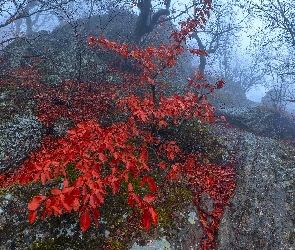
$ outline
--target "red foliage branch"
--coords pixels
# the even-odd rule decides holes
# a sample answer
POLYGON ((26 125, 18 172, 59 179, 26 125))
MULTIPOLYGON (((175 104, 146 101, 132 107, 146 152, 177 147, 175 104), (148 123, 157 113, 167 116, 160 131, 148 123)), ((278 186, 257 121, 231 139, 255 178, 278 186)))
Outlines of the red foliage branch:
MULTIPOLYGON (((92 213, 96 227, 99 214, 98 209, 104 202, 107 187, 111 188, 114 194, 118 192, 121 181, 129 182, 129 177, 140 178, 140 174, 144 171, 149 171, 146 143, 154 141, 149 133, 144 131, 139 134, 132 121, 125 123, 114 125, 108 128, 102 128, 98 123, 91 121, 81 123, 78 123, 76 128, 71 129, 65 137, 55 141, 49 138, 43 142, 42 148, 31 155, 30 159, 26 160, 19 170, 13 173, 2 180, 2 187, 10 183, 19 182, 20 185, 26 184, 40 180, 44 184, 49 180, 56 179, 61 175, 63 179, 63 186, 61 189, 55 188, 51 190, 52 196, 47 197, 42 195, 33 198, 29 203, 28 207, 30 211, 29 216, 29 221, 34 223, 37 213, 37 209, 43 204, 44 208, 42 213, 41 220, 53 214, 56 216, 66 212, 79 211, 80 219, 80 225, 83 232, 90 226, 90 211, 92 213), (79 172, 79 177, 73 183, 71 187, 67 178, 66 167, 70 163, 75 163, 75 167, 79 172), (143 143, 139 145, 134 145, 128 141, 135 136, 139 136, 143 139, 143 143), (111 170, 111 173, 105 174, 101 172, 109 172, 104 168, 107 163, 107 168, 111 170), (55 145, 54 150, 52 147, 48 147, 48 143, 55 145), (139 156, 135 156, 132 152, 139 152, 139 156)), ((131 189, 127 202, 133 207, 132 198, 140 208, 143 209, 142 224, 144 228, 149 229, 151 223, 156 224, 154 210, 149 203, 153 201, 150 196, 143 197, 142 201, 131 189), (149 216, 152 220, 145 218, 149 216)), ((156 186, 151 176, 142 177, 143 186, 146 181, 152 193, 156 192, 156 186)))
POLYGON ((229 204, 229 198, 232 198, 235 187, 235 169, 233 163, 226 166, 220 166, 213 164, 205 164, 200 162, 193 156, 191 157, 187 157, 184 170, 186 174, 192 189, 195 194, 195 198, 194 201, 199 209, 200 220, 204 229, 205 237, 202 241, 201 244, 200 250, 205 249, 209 249, 216 248, 215 236, 218 231, 218 226, 221 219, 223 215, 225 206, 229 204), (200 204, 200 199, 203 194, 209 194, 214 202, 214 210, 212 214, 208 214, 201 209, 200 204))
POLYGON ((51 126, 56 120, 62 117, 67 117, 71 119, 76 123, 89 120, 99 120, 104 115, 114 110, 115 99, 117 95, 114 88, 111 84, 102 81, 100 84, 82 83, 78 83, 74 81, 65 80, 59 88, 48 88, 35 95, 37 116, 40 121, 47 126, 51 126))

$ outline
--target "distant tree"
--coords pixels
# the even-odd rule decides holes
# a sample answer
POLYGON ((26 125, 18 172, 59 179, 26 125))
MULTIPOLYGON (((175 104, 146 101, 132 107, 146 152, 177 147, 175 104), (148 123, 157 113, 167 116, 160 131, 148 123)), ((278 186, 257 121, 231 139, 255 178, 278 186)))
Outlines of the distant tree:
POLYGON ((294 60, 295 32, 295 6, 294 1, 288 0, 276 0, 274 1, 263 0, 259 1, 240 1, 243 10, 249 14, 248 23, 248 29, 253 29, 248 36, 250 43, 247 49, 255 52, 250 52, 250 58, 245 60, 251 62, 248 67, 242 73, 249 72, 245 78, 250 83, 263 85, 269 92, 264 100, 272 106, 277 108, 281 108, 285 106, 288 100, 292 101, 293 84, 294 80, 294 60))
POLYGON ((265 23, 265 32, 274 34, 277 39, 283 42, 287 42, 290 46, 295 47, 295 5, 294 1, 290 0, 281 0, 271 1, 263 0, 258 4, 253 4, 254 9, 254 13, 265 23))
POLYGON ((242 26, 241 27, 242 21, 240 21, 232 10, 234 5, 231 1, 223 4, 217 4, 213 5, 213 10, 211 14, 210 18, 204 29, 197 33, 192 32, 191 37, 195 39, 197 43, 198 49, 202 50, 206 52, 199 56, 199 64, 198 68, 203 77, 205 73, 205 69, 207 62, 207 56, 214 53, 224 51, 217 54, 226 56, 225 50, 224 46, 227 46, 228 41, 229 37, 234 37, 234 34, 241 30, 242 26))
POLYGON ((1 38, 0 45, 3 45, 16 37, 20 36, 22 29, 22 25, 24 22, 25 30, 24 34, 29 35, 34 31, 34 27, 40 20, 40 16, 43 14, 48 14, 54 10, 61 9, 74 0, 22 0, 12 1, 0 0, 0 33, 3 33, 1 38), (14 29, 8 28, 12 26, 10 25, 15 25, 14 29), (7 35, 3 35, 5 33, 7 35))

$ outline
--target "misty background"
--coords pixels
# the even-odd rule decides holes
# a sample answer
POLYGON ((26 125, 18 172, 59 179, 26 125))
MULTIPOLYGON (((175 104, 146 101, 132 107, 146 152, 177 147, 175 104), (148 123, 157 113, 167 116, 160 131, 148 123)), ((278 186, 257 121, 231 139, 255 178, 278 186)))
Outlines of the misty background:
MULTIPOLYGON (((197 33, 192 34, 191 39, 188 43, 191 47, 205 50, 210 55, 205 58, 195 57, 191 59, 191 67, 213 77, 224 78, 227 84, 231 86, 233 96, 237 86, 242 87, 249 100, 292 112, 295 110, 294 77, 295 19, 295 4, 293 0, 260 1, 233 0, 229 1, 213 1, 213 10, 205 28, 197 33)), ((105 26, 110 25, 114 17, 121 11, 126 11, 136 14, 140 13, 134 1, 116 1, 108 0, 104 1, 94 0, 53 0, 49 1, 43 0, 24 0, 12 1, 0 0, 0 57, 3 49, 17 37, 28 37, 34 32, 45 30, 50 32, 56 27, 69 23, 75 31, 75 22, 81 18, 90 18, 96 15, 109 14, 109 21, 102 24, 100 32, 103 32, 105 26)), ((193 17, 192 6, 197 5, 196 1, 171 1, 169 5, 170 13, 160 23, 168 20, 177 25, 180 20, 193 17)), ((152 1, 153 13, 167 6, 167 2, 152 1)))

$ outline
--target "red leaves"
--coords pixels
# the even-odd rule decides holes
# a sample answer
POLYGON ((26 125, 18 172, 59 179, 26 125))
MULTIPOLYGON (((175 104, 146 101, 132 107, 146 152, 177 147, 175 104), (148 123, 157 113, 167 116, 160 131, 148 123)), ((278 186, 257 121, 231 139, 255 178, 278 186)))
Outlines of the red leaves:
POLYGON ((167 127, 167 122, 163 120, 160 120, 158 124, 160 128, 162 126, 167 127))
POLYGON ((208 84, 199 71, 193 78, 188 80, 188 86, 198 93, 187 92, 182 95, 164 96, 148 94, 150 90, 144 89, 144 82, 153 89, 164 84, 156 81, 154 75, 163 74, 165 68, 175 66, 179 55, 185 51, 198 55, 207 55, 205 51, 193 49, 186 49, 185 44, 190 32, 196 32, 196 28, 203 28, 209 15, 208 11, 211 7, 211 0, 203 1, 203 7, 195 10, 195 17, 180 23, 181 30, 172 32, 168 46, 163 43, 158 47, 150 46, 143 49, 107 40, 101 34, 99 38, 88 37, 89 46, 98 45, 104 49, 113 51, 125 58, 131 57, 137 64, 139 74, 123 73, 110 69, 124 78, 123 87, 104 81, 97 83, 79 83, 69 80, 64 81, 61 87, 50 89, 40 86, 40 75, 30 70, 23 70, 16 72, 23 80, 20 84, 26 84, 32 88, 36 87, 39 91, 35 98, 37 105, 38 118, 49 127, 60 117, 67 117, 74 121, 76 127, 69 130, 65 137, 58 139, 47 137, 43 140, 41 148, 33 153, 17 171, 0 176, 3 187, 11 182, 27 183, 40 180, 44 185, 49 180, 63 176, 62 188, 53 188, 48 197, 41 195, 32 198, 28 205, 30 223, 35 222, 38 208, 43 207, 41 220, 52 215, 57 216, 67 212, 79 212, 82 233, 91 226, 91 213, 96 227, 98 227, 99 209, 104 203, 108 187, 115 195, 121 190, 128 191, 128 205, 139 211, 142 227, 146 230, 158 224, 158 215, 152 204, 157 204, 156 200, 157 185, 150 169, 158 167, 166 173, 168 180, 180 180, 179 176, 186 176, 195 194, 195 201, 197 205, 200 194, 206 192, 215 200, 215 210, 212 223, 208 223, 204 214, 199 215, 208 239, 202 242, 204 249, 214 246, 214 235, 224 207, 232 193, 234 187, 232 170, 227 167, 222 168, 211 164, 201 164, 193 158, 188 159, 180 149, 175 139, 161 138, 159 129, 164 130, 172 123, 177 126, 185 120, 197 119, 202 122, 214 122, 214 108, 207 101, 207 97, 203 92, 212 92, 223 87, 224 81, 219 79, 215 85, 208 84), (69 167, 73 168, 76 178, 70 183, 67 176, 69 167), (132 93, 133 86, 142 88, 139 97, 132 93), (140 187, 134 185, 130 179, 140 180, 140 187), (107 120, 107 125, 102 126, 97 122, 107 120), (134 192, 141 187, 144 194, 134 192), (155 156, 151 157, 151 150, 157 151, 155 156), (128 183, 127 190, 122 183, 128 183))
POLYGON ((131 191, 128 195, 128 204, 131 208, 135 203, 141 203, 141 198, 136 194, 132 192, 131 191))
POLYGON ((152 206, 144 206, 142 215, 141 216, 141 220, 142 226, 145 230, 149 230, 152 224, 156 226, 158 222, 158 216, 155 210, 152 206))
POLYGON ((155 199, 155 195, 151 194, 148 194, 144 196, 143 200, 148 203, 150 203, 154 201, 155 199))
POLYGON ((46 196, 39 195, 41 196, 36 196, 32 198, 30 202, 28 203, 29 215, 29 221, 31 224, 35 221, 37 214, 37 210, 45 199, 46 199, 46 196))
POLYGON ((161 149, 164 149, 167 153, 167 158, 171 160, 175 160, 174 159, 176 155, 176 154, 180 152, 180 148, 177 146, 175 141, 171 141, 167 144, 163 144, 161 147, 161 149))
POLYGON ((222 217, 225 207, 228 203, 228 199, 232 197, 235 186, 234 180, 235 176, 234 168, 232 165, 226 166, 220 166, 212 164, 206 164, 198 162, 195 158, 191 158, 187 160, 186 164, 188 167, 184 169, 189 180, 192 190, 195 194, 195 204, 199 207, 199 200, 203 193, 211 196, 210 197, 214 200, 214 211, 211 215, 213 219, 213 221, 209 223, 207 220, 208 215, 200 210, 199 214, 201 222, 204 228, 204 231, 207 237, 204 241, 201 242, 202 248, 200 249, 210 249, 214 248, 216 244, 213 235, 218 231, 218 225, 222 217))
POLYGON ((226 122, 226 120, 225 116, 220 116, 220 119, 224 122, 226 122))
POLYGON ((172 179, 176 180, 178 179, 181 172, 181 168, 179 163, 176 163, 172 165, 168 174, 168 180, 174 180, 172 179))
POLYGON ((41 204, 46 198, 46 196, 38 195, 40 196, 36 196, 31 199, 31 200, 28 204, 28 209, 30 210, 34 210, 38 209, 41 204))
POLYGON ((28 215, 29 219, 29 223, 32 224, 35 220, 37 215, 37 211, 36 210, 32 210, 30 211, 29 212, 29 217, 28 215))
MULTIPOLYGON (((25 179, 25 182, 41 180, 45 183, 41 176, 48 172, 48 178, 53 175, 58 177, 61 172, 64 177, 63 185, 62 189, 54 188, 50 191, 52 196, 36 196, 30 202, 28 207, 30 211, 29 218, 30 222, 35 221, 37 214, 37 210, 46 198, 41 219, 53 215, 57 216, 66 212, 76 211, 80 211, 80 226, 84 233, 90 225, 90 212, 92 212, 96 226, 99 215, 98 209, 104 202, 104 196, 106 193, 106 187, 110 186, 115 194, 117 193, 123 180, 127 180, 130 172, 137 179, 142 171, 149 171, 147 164, 149 158, 146 143, 154 141, 150 133, 142 133, 142 144, 133 145, 129 140, 135 136, 139 136, 137 130, 129 130, 131 124, 127 123, 117 124, 103 129, 100 125, 92 121, 87 122, 78 123, 77 126, 69 131, 68 135, 61 139, 49 141, 45 139, 46 144, 42 144, 41 149, 35 152, 23 165, 27 172, 14 176, 14 181, 25 179), (79 175, 75 181, 70 185, 67 176, 67 164, 74 163, 79 175), (102 179, 100 174, 101 164, 108 163, 113 172, 102 179), (91 143, 87 139, 91 137, 91 143), (136 150, 139 154, 133 154, 136 150)), ((127 189, 132 194, 128 196, 128 201, 131 206, 135 201, 142 209, 155 199, 154 195, 150 194, 145 196, 143 200, 133 192, 133 188, 130 182, 127 189)), ((152 177, 145 175, 141 180, 141 186, 147 184, 152 193, 156 192, 156 183, 152 177)), ((156 223, 154 218, 154 214, 151 223, 156 223)), ((146 214, 143 218, 147 218, 146 214)))
POLYGON ((47 126, 51 126, 55 121, 62 117, 66 117, 71 119, 77 123, 87 120, 96 120, 100 117, 113 110, 114 108, 114 99, 116 96, 114 93, 107 90, 104 85, 105 83, 95 84, 87 83, 77 83, 73 81, 63 81, 62 86, 58 88, 49 88, 44 86, 35 97, 37 114, 38 119, 47 126))
POLYGON ((157 213, 153 207, 148 203, 150 203, 155 200, 153 195, 146 195, 143 200, 136 194, 132 192, 128 194, 128 205, 131 207, 135 206, 139 208, 141 211, 141 223, 142 227, 146 230, 149 230, 152 224, 156 226, 158 222, 158 217, 157 213))
POLYGON ((218 80, 215 85, 217 89, 219 89, 223 87, 225 83, 225 81, 221 79, 222 80, 218 80))
POLYGON ((90 211, 87 209, 85 209, 85 211, 80 217, 80 226, 83 233, 89 228, 90 224, 90 211))
POLYGON ((148 184, 150 191, 154 193, 155 192, 156 192, 157 187, 155 182, 153 178, 149 176, 144 176, 141 180, 141 186, 144 186, 146 182, 148 184))

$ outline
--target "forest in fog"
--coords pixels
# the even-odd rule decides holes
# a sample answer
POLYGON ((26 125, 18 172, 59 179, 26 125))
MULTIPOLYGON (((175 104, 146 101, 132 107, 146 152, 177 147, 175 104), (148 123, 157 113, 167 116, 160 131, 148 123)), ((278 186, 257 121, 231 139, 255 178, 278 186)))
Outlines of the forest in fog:
MULTIPOLYGON (((273 106, 283 108, 288 106, 290 111, 294 100, 294 52, 295 40, 294 15, 295 9, 293 1, 282 0, 270 1, 249 1, 239 0, 225 1, 219 0, 212 3, 213 9, 205 28, 192 36, 189 45, 198 49, 203 49, 210 55, 204 60, 197 57, 191 59, 192 66, 209 74, 223 78, 234 86, 239 84, 245 90, 249 99, 260 102, 262 97, 267 94, 263 101, 273 106)), ((1 50, 16 37, 22 37, 41 30, 52 31, 57 25, 70 24, 75 30, 75 21, 81 18, 90 18, 96 15, 102 15, 107 13, 110 17, 108 21, 102 24, 100 28, 101 32, 109 25, 118 13, 113 10, 127 11, 133 13, 140 13, 135 1, 66 0, 38 1, 25 0, 21 1, 11 1, 1 0, 0 18, 0 32, 1 50)), ((193 7, 198 1, 175 1, 149 1, 152 13, 167 10, 162 17, 161 23, 171 21, 179 28, 178 21, 193 16, 193 7)), ((146 21, 151 22, 151 16, 146 21)), ((141 36, 147 36, 150 31, 141 36)), ((155 17, 153 27, 157 21, 155 17)))

